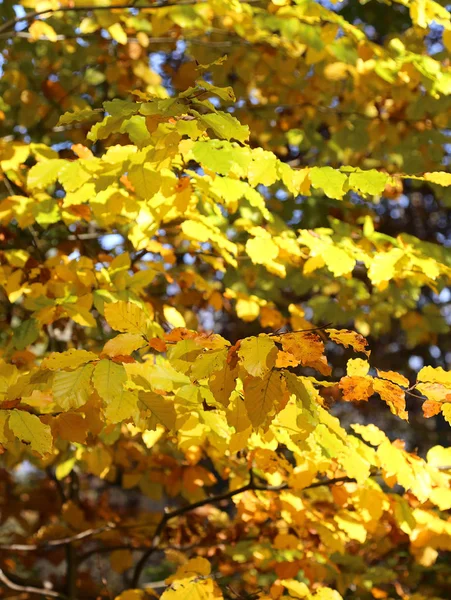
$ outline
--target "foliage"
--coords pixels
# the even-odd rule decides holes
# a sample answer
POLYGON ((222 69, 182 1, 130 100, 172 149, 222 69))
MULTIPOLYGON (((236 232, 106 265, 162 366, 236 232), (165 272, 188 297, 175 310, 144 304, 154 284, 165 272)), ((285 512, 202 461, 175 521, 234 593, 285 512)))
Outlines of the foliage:
POLYGON ((324 5, 310 0, 223 0, 164 2, 26 1, 5 9, 0 35, 3 44, 0 162, 0 291, 1 295, 0 428, 2 507, 0 597, 113 598, 118 600, 249 599, 445 599, 451 584, 447 562, 451 548, 451 450, 440 428, 451 421, 451 376, 449 372, 449 218, 448 127, 451 90, 451 18, 441 3, 423 0, 324 5), (400 438, 390 424, 410 421, 413 432, 421 420, 420 452, 400 438), (436 431, 425 436, 423 417, 441 416, 436 431))

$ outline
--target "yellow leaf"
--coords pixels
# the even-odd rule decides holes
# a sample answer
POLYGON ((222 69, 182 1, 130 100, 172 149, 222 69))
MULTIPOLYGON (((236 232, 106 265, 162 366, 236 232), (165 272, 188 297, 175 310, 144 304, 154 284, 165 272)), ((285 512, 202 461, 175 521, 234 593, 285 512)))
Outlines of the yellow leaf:
MULTIPOLYGON (((424 179, 433 183, 443 186, 451 186, 451 173, 443 172, 429 172, 424 174, 424 179)), ((448 31, 449 36, 451 39, 451 32, 448 31)), ((443 36, 445 39, 445 31, 443 36)))
POLYGON ((163 309, 164 318, 171 326, 175 328, 180 327, 186 327, 186 322, 182 314, 173 306, 165 305, 163 309))
POLYGON ((30 445, 31 449, 41 455, 47 454, 52 451, 53 441, 50 426, 44 424, 38 417, 27 412, 15 409, 11 411, 8 422, 9 427, 15 436, 25 443, 30 445))
POLYGON ((122 365, 109 360, 101 360, 95 368, 93 376, 93 385, 99 395, 105 403, 105 414, 108 420, 113 423, 118 423, 131 417, 136 409, 138 397, 135 393, 124 389, 124 385, 127 379, 126 372, 122 365))
POLYGON ((280 373, 274 370, 268 372, 263 378, 250 376, 244 380, 244 401, 249 418, 254 428, 257 428, 270 422, 275 413, 277 405, 282 401, 285 391, 285 383, 280 373))
POLYGON ((206 242, 210 241, 212 230, 202 223, 197 221, 190 220, 188 219, 183 222, 181 226, 183 232, 189 239, 193 239, 202 242, 206 242))
POLYGON ((198 557, 189 560, 178 568, 175 574, 167 578, 165 581, 168 584, 181 579, 185 579, 188 577, 199 576, 208 576, 211 571, 211 567, 209 562, 206 558, 198 557))
POLYGON ((161 596, 161 600, 223 600, 223 596, 216 582, 211 579, 207 579, 195 581, 188 578, 180 580, 174 582, 169 589, 166 589, 161 596))
POLYGON ((89 364, 78 368, 73 371, 60 371, 55 374, 52 388, 55 402, 66 411, 72 408, 78 408, 83 405, 88 401, 90 393, 90 381, 94 366, 89 364))
POLYGON ((145 592, 142 590, 125 590, 125 592, 123 592, 117 596, 116 596, 114 600, 143 600, 146 596, 145 592))
POLYGON ((288 580, 284 579, 286 580, 281 580, 281 584, 289 591, 290 597, 299 598, 306 598, 310 596, 309 590, 306 584, 302 582, 295 580, 288 580))
POLYGON ((258 337, 250 337, 243 340, 238 351, 238 355, 241 359, 241 363, 244 368, 251 375, 255 377, 261 377, 274 367, 277 354, 277 349, 274 343, 270 337, 261 333, 258 337))
POLYGON ((277 257, 279 252, 279 248, 271 238, 261 237, 255 237, 255 238, 248 240, 246 244, 246 252, 254 264, 262 264, 264 265, 269 263, 277 257))
POLYGON ((394 278, 396 271, 396 265, 404 255, 404 251, 397 248, 393 248, 387 252, 377 254, 372 260, 368 273, 368 277, 374 285, 379 286, 384 283, 388 282, 394 278))
POLYGON ((145 593, 143 590, 137 589, 130 589, 121 593, 120 595, 116 596, 114 600, 144 600, 145 598, 145 593))
POLYGON ((106 342, 102 353, 112 357, 120 355, 127 356, 146 345, 146 342, 140 334, 124 333, 125 334, 120 334, 106 342))
POLYGON ((127 35, 122 26, 120 23, 116 23, 108 27, 108 31, 112 38, 120 44, 123 45, 127 44, 128 39, 127 35))
POLYGON ((43 359, 40 367, 54 371, 62 369, 76 369, 80 366, 87 363, 98 359, 98 356, 92 352, 84 350, 71 349, 61 353, 55 352, 43 359))
POLYGON ((105 304, 104 311, 106 320, 111 327, 116 330, 122 332, 145 335, 147 331, 148 323, 148 318, 144 311, 138 306, 129 302, 120 301, 120 302, 105 304))
POLYGON ((384 432, 380 431, 378 427, 372 424, 367 425, 355 424, 350 425, 354 431, 359 435, 367 442, 375 446, 378 446, 382 443, 387 440, 387 438, 384 432))
POLYGON ((365 376, 368 374, 370 367, 368 361, 361 359, 349 359, 347 363, 347 376, 365 376))
POLYGON ((449 29, 444 29, 442 36, 443 43, 448 52, 451 53, 451 30, 449 29))
POLYGON ((250 322, 256 319, 260 313, 260 308, 259 304, 255 301, 251 299, 245 299, 241 298, 237 300, 236 307, 237 316, 244 321, 250 322))
POLYGON ((41 20, 39 20, 32 23, 29 28, 30 38, 32 41, 36 41, 42 38, 46 38, 53 42, 57 42, 57 35, 55 31, 49 24, 41 20))
POLYGON ((421 369, 418 373, 417 378, 418 381, 425 382, 439 383, 445 385, 449 385, 451 388, 451 371, 446 371, 441 367, 434 368, 430 366, 426 366, 421 369))
POLYGON ((443 404, 441 409, 443 416, 447 422, 451 425, 451 404, 449 403, 445 403, 447 404, 443 404))
POLYGON ((174 429, 176 415, 172 399, 167 399, 152 392, 139 392, 139 402, 145 410, 149 411, 149 420, 146 424, 148 429, 156 429, 157 425, 160 424, 164 425, 169 430, 174 429))
POLYGON ((405 377, 397 372, 391 371, 382 371, 377 369, 377 373, 380 378, 388 380, 398 385, 405 387, 409 387, 409 380, 405 377))

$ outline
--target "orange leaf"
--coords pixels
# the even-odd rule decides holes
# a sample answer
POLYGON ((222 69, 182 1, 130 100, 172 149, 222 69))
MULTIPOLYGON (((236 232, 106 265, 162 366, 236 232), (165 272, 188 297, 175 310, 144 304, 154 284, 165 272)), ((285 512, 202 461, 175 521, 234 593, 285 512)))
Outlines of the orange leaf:
POLYGON ((423 413, 426 418, 429 418, 438 414, 441 410, 442 404, 438 402, 436 402, 432 400, 427 400, 423 403, 422 407, 423 413))
POLYGON ((344 401, 367 401, 373 393, 372 378, 364 376, 345 376, 340 380, 339 387, 342 391, 344 401))
POLYGON ((327 363, 327 359, 324 355, 324 344, 319 336, 315 333, 303 332, 299 333, 290 333, 279 336, 274 339, 282 344, 283 350, 291 354, 304 366, 308 366, 314 368, 324 375, 330 375, 331 369, 327 363))
POLYGON ((349 330, 345 330, 327 329, 325 333, 328 333, 330 337, 333 341, 346 347, 351 347, 357 352, 361 352, 368 356, 371 352, 365 348, 368 344, 367 340, 360 334, 354 331, 349 330))
POLYGON ((405 395, 404 390, 394 383, 380 379, 373 379, 373 385, 374 389, 387 404, 393 414, 395 414, 404 420, 408 420, 408 416, 405 410, 405 395))

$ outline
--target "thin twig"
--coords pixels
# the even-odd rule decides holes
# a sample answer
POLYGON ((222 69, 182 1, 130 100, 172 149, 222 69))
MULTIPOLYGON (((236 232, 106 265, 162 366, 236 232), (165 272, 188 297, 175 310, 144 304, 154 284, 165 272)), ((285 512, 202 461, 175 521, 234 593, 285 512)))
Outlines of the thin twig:
POLYGON ((20 585, 15 583, 8 578, 4 571, 0 567, 0 580, 8 589, 19 592, 23 593, 39 595, 41 596, 59 599, 60 600, 69 600, 67 596, 61 593, 52 590, 48 590, 44 588, 39 588, 31 586, 25 585, 20 585))

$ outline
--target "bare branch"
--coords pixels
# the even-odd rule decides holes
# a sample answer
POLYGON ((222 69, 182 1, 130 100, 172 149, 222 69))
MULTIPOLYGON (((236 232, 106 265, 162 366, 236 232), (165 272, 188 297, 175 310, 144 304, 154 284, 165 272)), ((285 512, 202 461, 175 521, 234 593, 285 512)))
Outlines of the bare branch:
POLYGON ((61 600, 68 600, 67 596, 58 592, 52 590, 48 590, 44 588, 39 588, 31 586, 25 585, 20 585, 15 583, 8 578, 4 571, 0 567, 0 580, 8 589, 19 592, 38 595, 51 598, 55 598, 61 600))

